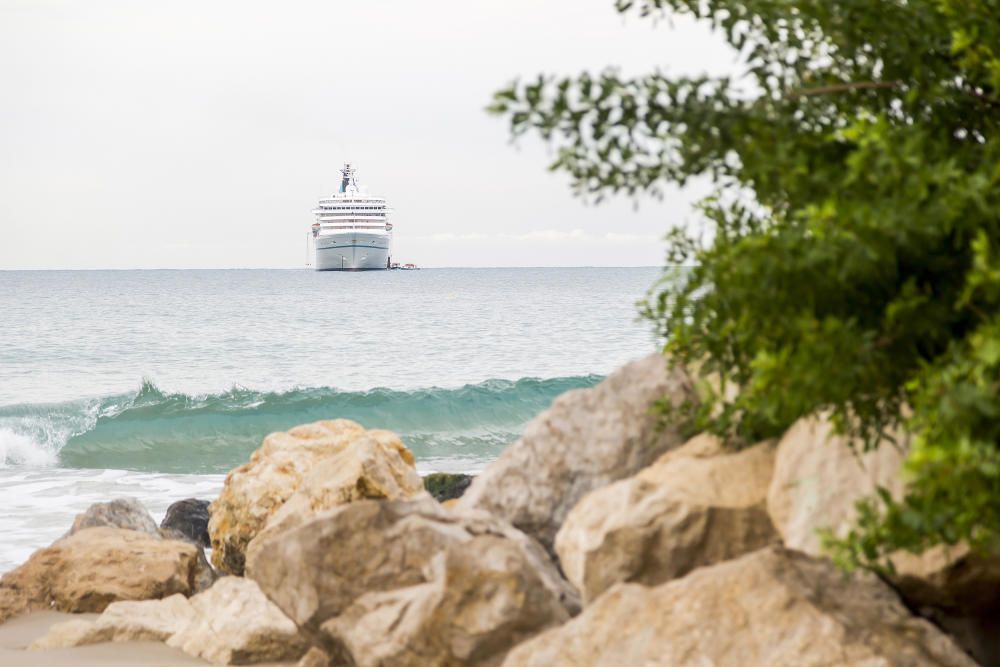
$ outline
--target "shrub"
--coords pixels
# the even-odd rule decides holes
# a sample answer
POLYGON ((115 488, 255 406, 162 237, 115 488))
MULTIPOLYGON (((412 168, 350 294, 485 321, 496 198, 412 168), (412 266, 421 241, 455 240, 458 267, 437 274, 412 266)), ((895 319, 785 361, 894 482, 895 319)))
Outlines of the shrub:
POLYGON ((884 495, 864 502, 858 524, 848 539, 830 544, 845 563, 875 564, 889 551, 965 540, 980 548, 996 548, 1000 530, 1000 14, 998 0, 644 0, 618 0, 618 10, 649 17, 676 11, 711 23, 739 55, 740 71, 729 78, 648 76, 625 80, 614 70, 565 78, 545 76, 498 91, 489 110, 508 117, 515 136, 534 130, 558 147, 552 169, 568 173, 578 194, 596 201, 612 193, 660 195, 663 183, 709 178, 715 191, 700 204, 702 226, 668 234, 668 264, 690 264, 691 269, 658 284, 643 308, 655 322, 671 357, 721 379, 724 386, 699 409, 687 415, 693 425, 746 442, 777 434, 801 416, 828 409, 841 429, 873 447, 890 427, 903 425, 917 436, 907 463, 908 493, 899 503, 884 495))

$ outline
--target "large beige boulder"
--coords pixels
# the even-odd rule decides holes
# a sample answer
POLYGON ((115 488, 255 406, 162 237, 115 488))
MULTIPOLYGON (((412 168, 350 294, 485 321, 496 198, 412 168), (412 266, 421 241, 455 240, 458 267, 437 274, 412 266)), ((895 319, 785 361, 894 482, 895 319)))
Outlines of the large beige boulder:
POLYGON ((189 596, 210 585, 214 578, 200 547, 136 531, 109 527, 85 528, 34 553, 25 564, 0 578, 0 623, 14 615, 35 610, 55 610, 69 612, 100 612, 115 601, 158 599, 178 593, 189 596))
POLYGON ((502 538, 517 547, 536 571, 542 584, 570 610, 578 609, 578 599, 574 590, 562 577, 541 546, 523 533, 485 513, 461 514, 444 508, 428 495, 405 501, 358 501, 312 516, 301 525, 270 537, 255 550, 247 564, 247 576, 257 581, 265 593, 301 628, 315 637, 321 624, 342 613, 362 595, 426 583, 426 566, 436 554, 453 544, 467 542, 482 534, 502 538))
POLYGON ((182 595, 178 594, 160 600, 128 601, 111 603, 98 618, 93 620, 72 620, 53 625, 44 636, 36 640, 29 646, 30 650, 65 648, 106 642, 147 641, 164 641, 188 625, 195 617, 194 609, 188 599, 182 595))
POLYGON ((502 537, 483 535, 466 542, 455 543, 436 555, 428 564, 427 583, 390 591, 364 594, 342 614, 322 625, 322 629, 345 662, 360 667, 391 665, 398 667, 420 667, 454 665, 481 667, 497 666, 511 647, 545 629, 565 622, 570 617, 559 600, 540 580, 536 569, 517 545, 502 537))
POLYGON ((192 620, 167 640, 167 644, 218 665, 237 665, 298 660, 309 648, 295 626, 262 592, 254 581, 238 577, 222 577, 208 590, 190 599, 194 614, 192 620))
POLYGON ((684 439, 675 426, 662 424, 654 405, 665 400, 674 405, 695 399, 693 385, 686 372, 678 368, 668 368, 664 355, 653 354, 618 369, 595 387, 570 391, 558 397, 549 409, 529 423, 520 439, 511 445, 476 478, 457 504, 460 509, 483 509, 500 517, 537 539, 548 549, 552 548, 555 535, 569 511, 588 492, 634 474, 657 459, 664 452, 683 443, 684 439))
POLYGON ((714 437, 702 435, 668 454, 636 475, 591 492, 573 508, 556 537, 555 545, 564 573, 580 592, 586 604, 618 582, 633 582, 654 585, 682 576, 695 568, 724 561, 761 548, 778 539, 765 507, 773 467, 774 447, 769 441, 738 452, 724 451, 714 437))
POLYGON ((403 498, 423 493, 423 485, 415 469, 413 455, 392 432, 366 429, 351 420, 337 419, 298 426, 288 431, 270 434, 252 455, 250 461, 229 472, 220 496, 211 505, 209 527, 213 561, 220 570, 233 574, 243 574, 248 544, 267 527, 274 533, 295 524, 308 514, 361 498, 403 498))
POLYGON ((884 441, 875 449, 864 453, 861 444, 834 433, 832 424, 825 416, 816 416, 801 419, 791 426, 778 443, 774 472, 767 499, 769 513, 786 546, 814 555, 823 553, 818 530, 828 529, 841 536, 850 528, 856 518, 855 504, 861 499, 873 495, 880 486, 886 488, 895 496, 901 495, 904 485, 900 473, 908 445, 905 436, 897 436, 898 442, 884 441))
POLYGON ((696 570, 682 578, 651 588, 636 584, 620 584, 610 589, 575 619, 519 645, 509 653, 503 667, 595 667, 609 665, 655 665, 689 667, 975 667, 975 663, 944 634, 928 622, 910 614, 890 588, 871 574, 847 575, 827 561, 773 546, 727 562, 696 570))
MULTIPOLYGON (((768 494, 768 511, 786 546, 815 555, 823 554, 818 530, 827 529, 843 537, 856 519, 855 505, 860 499, 872 496, 882 486, 895 498, 901 498, 905 492, 905 479, 901 473, 909 442, 909 436, 898 432, 879 444, 877 449, 864 453, 860 444, 835 433, 829 420, 821 415, 798 420, 783 436, 778 445, 773 479, 768 494)), ((962 645, 984 663, 1000 662, 1000 575, 1000 552, 992 555, 972 554, 963 544, 950 547, 938 546, 922 554, 894 553, 889 557, 897 573, 888 578, 909 605, 951 632, 962 645)))

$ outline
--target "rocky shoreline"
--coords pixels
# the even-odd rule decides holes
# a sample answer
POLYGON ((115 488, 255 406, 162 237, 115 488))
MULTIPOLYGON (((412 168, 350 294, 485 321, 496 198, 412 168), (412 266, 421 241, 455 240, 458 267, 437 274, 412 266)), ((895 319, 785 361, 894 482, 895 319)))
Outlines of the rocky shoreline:
POLYGON ((428 665, 525 666, 663 665, 668 666, 945 665, 959 667, 999 664, 1000 562, 956 548, 894 558, 895 574, 884 579, 867 572, 844 573, 822 556, 817 530, 844 531, 853 519, 854 502, 881 487, 903 493, 900 470, 906 447, 887 446, 860 455, 833 433, 822 415, 802 420, 779 438, 737 451, 707 434, 688 438, 650 409, 659 401, 697 401, 697 392, 686 373, 653 354, 617 370, 599 385, 563 394, 478 476, 419 478, 412 454, 395 434, 343 420, 320 421, 269 435, 247 463, 230 472, 220 495, 210 503, 188 498, 172 506, 160 527, 135 501, 119 499, 93 506, 78 517, 67 534, 0 579, 0 624, 36 612, 100 613, 55 624, 26 648, 29 653, 117 642, 156 641, 210 663, 388 666, 428 665))

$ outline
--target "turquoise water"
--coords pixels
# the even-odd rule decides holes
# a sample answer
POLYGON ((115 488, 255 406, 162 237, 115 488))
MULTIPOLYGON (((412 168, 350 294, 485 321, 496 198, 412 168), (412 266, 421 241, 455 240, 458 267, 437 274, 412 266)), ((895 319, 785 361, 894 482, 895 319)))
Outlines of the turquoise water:
POLYGON ((451 467, 476 467, 517 437, 524 423, 547 406, 561 392, 592 385, 600 379, 597 375, 566 378, 497 380, 451 389, 340 391, 328 388, 298 389, 286 392, 261 392, 242 388, 204 396, 164 393, 151 383, 144 384, 138 392, 111 397, 54 404, 0 407, 0 421, 56 455, 49 460, 67 467, 104 468, 181 473, 224 473, 247 459, 265 434, 304 423, 334 417, 350 418, 367 426, 385 428, 398 432, 423 465, 451 467))
POLYGON ((103 497, 137 495, 157 511, 188 495, 215 493, 225 472, 246 460, 267 433, 322 418, 348 417, 366 426, 394 429, 414 451, 420 470, 477 471, 517 437, 527 421, 565 390, 590 386, 617 366, 656 348, 650 327, 637 319, 635 305, 660 274, 656 268, 444 269, 399 272, 337 273, 291 270, 0 272, 0 507, 0 572, 64 530, 74 512, 103 497))

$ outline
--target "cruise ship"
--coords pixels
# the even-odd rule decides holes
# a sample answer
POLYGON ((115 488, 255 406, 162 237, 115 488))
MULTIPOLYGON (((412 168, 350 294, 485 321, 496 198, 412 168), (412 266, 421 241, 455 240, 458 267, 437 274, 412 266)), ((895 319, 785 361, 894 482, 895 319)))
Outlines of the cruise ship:
POLYGON ((355 178, 355 171, 348 162, 341 171, 342 177, 339 192, 329 197, 320 199, 318 207, 313 211, 316 217, 312 230, 314 250, 314 266, 316 270, 330 270, 351 271, 388 269, 391 264, 392 225, 388 220, 389 209, 384 198, 366 195, 360 188, 355 178))

